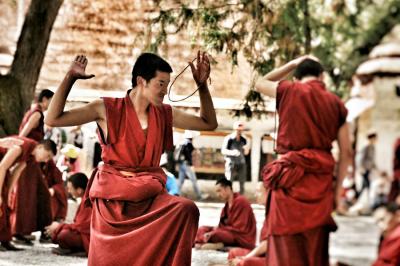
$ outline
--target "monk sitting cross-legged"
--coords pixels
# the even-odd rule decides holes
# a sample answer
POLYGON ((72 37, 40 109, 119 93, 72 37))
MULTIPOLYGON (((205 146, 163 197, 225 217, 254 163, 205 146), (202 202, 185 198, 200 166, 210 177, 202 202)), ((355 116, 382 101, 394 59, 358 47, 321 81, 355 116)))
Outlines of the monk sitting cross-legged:
MULTIPOLYGON (((229 251, 228 259, 229 261, 229 266, 266 266, 265 260, 265 256, 267 248, 267 242, 266 225, 265 220, 261 229, 260 242, 254 249, 238 248, 234 248, 229 251)), ((258 205, 259 204, 265 206, 266 202, 266 190, 262 183, 258 187, 256 195, 258 205)))
POLYGON ((214 130, 217 126, 216 116, 207 82, 210 72, 209 60, 207 54, 198 52, 196 64, 190 63, 194 80, 199 88, 200 102, 200 115, 195 115, 184 112, 162 102, 166 94, 172 69, 166 61, 157 55, 149 53, 140 55, 134 65, 132 72, 132 87, 123 98, 102 98, 75 109, 64 111, 67 96, 75 81, 95 77, 84 72, 88 62, 86 57, 81 55, 76 57, 62 82, 51 101, 45 123, 55 127, 79 125, 93 121, 97 122, 100 142, 102 147, 102 157, 104 164, 95 169, 89 181, 86 191, 90 201, 85 202, 92 205, 91 230, 88 264, 97 266, 110 265, 147 265, 157 266, 166 265, 191 265, 191 252, 198 224, 199 212, 195 204, 187 199, 169 195, 165 187, 166 181, 165 173, 159 166, 162 153, 173 148, 173 140, 172 127, 194 130, 214 130))
POLYGON ((68 191, 73 198, 80 200, 79 206, 72 224, 61 223, 54 221, 50 226, 46 227, 47 234, 50 235, 54 243, 59 244, 59 248, 53 249, 53 253, 61 255, 74 255, 78 252, 85 252, 87 255, 89 248, 91 208, 89 207, 85 208, 83 196, 87 185, 88 180, 85 174, 81 173, 75 173, 69 177, 67 183, 68 191))
POLYGON ((232 182, 225 178, 221 178, 216 183, 216 191, 219 197, 226 202, 224 207, 222 210, 219 224, 217 227, 205 226, 201 226, 198 231, 196 237, 196 246, 202 249, 216 249, 221 248, 224 246, 236 246, 249 249, 253 249, 255 245, 256 235, 256 222, 254 214, 249 201, 243 196, 232 191, 232 182))

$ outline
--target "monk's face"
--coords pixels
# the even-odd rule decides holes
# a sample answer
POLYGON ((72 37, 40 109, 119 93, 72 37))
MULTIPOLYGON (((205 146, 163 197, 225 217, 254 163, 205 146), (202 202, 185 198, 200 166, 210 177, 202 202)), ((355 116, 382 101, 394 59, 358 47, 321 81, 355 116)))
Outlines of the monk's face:
POLYGON ((219 184, 217 184, 216 187, 216 193, 219 198, 223 201, 227 201, 229 198, 229 197, 231 190, 229 187, 224 187, 219 184))
POLYGON ((68 192, 73 198, 77 198, 82 197, 84 192, 82 188, 75 188, 72 183, 73 182, 67 182, 67 186, 68 192))
POLYGON ((156 76, 149 81, 144 81, 145 85, 143 89, 143 94, 146 99, 152 104, 158 106, 162 105, 164 97, 167 93, 168 85, 170 81, 170 74, 166 72, 164 72, 156 71, 156 76))
POLYGON ((39 144, 40 145, 37 145, 33 153, 33 154, 35 158, 36 162, 46 162, 52 159, 54 155, 53 154, 52 152, 46 149, 45 149, 43 145, 39 144))

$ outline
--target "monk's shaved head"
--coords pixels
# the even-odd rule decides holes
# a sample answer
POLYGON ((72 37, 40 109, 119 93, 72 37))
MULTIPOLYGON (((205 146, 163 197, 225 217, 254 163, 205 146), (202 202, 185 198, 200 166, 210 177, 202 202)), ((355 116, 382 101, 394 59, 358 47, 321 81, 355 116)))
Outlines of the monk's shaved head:
POLYGON ((296 79, 300 80, 304 78, 305 77, 319 77, 324 71, 324 69, 322 65, 318 62, 314 60, 310 59, 306 59, 300 63, 296 68, 294 74, 293 74, 296 79))

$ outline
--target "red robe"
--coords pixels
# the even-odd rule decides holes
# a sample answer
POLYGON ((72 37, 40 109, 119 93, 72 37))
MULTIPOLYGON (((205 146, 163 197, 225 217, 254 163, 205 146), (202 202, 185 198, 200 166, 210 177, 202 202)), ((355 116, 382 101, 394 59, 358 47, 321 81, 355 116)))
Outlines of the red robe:
POLYGON ((85 207, 84 201, 83 199, 77 210, 74 220, 72 224, 60 224, 55 231, 52 237, 53 242, 60 245, 60 247, 78 251, 85 250, 87 254, 89 250, 90 230, 90 224, 92 207, 85 207))
POLYGON ((398 225, 395 229, 386 236, 383 240, 380 247, 378 257, 373 266, 396 266, 400 265, 400 225, 398 225))
POLYGON ((31 154, 37 143, 28 138, 18 137, 20 139, 24 140, 24 144, 22 145, 23 155, 20 160, 27 163, 26 167, 22 172, 16 185, 14 190, 13 190, 10 204, 11 210, 10 220, 11 222, 12 233, 26 235, 36 231, 42 230, 51 223, 51 215, 50 196, 47 185, 45 182, 40 166, 35 160, 31 154))
POLYGON ((394 148, 393 170, 394 177, 391 185, 391 189, 388 198, 389 202, 395 202, 396 198, 400 195, 400 139, 399 137, 396 141, 394 148))
POLYGON ((285 81, 280 82, 278 86, 276 103, 280 122, 278 131, 277 152, 284 155, 281 158, 265 166, 262 172, 265 186, 268 192, 266 209, 267 231, 269 236, 268 241, 267 261, 269 265, 329 265, 328 249, 329 231, 337 228, 331 216, 334 202, 333 181, 334 160, 330 152, 332 143, 337 138, 340 127, 345 123, 347 112, 344 105, 338 97, 326 90, 323 82, 312 80, 304 83, 285 81), (287 252, 292 255, 283 256, 287 252))
MULTIPOLYGON (((243 259, 236 265, 239 266, 265 266, 265 255, 258 257, 254 257, 243 259)), ((251 249, 241 248, 234 248, 230 250, 229 249, 228 260, 232 260, 237 257, 241 257, 245 256, 251 252, 252 251, 251 249)), ((266 221, 265 220, 263 226, 261 230, 260 241, 263 241, 267 239, 266 221)))
POLYGON ((19 132, 21 132, 24 127, 29 120, 29 119, 35 112, 39 112, 40 113, 40 117, 39 124, 37 127, 32 129, 30 133, 25 137, 32 139, 36 141, 41 141, 44 137, 44 117, 43 112, 39 105, 35 104, 30 110, 26 112, 21 123, 19 127, 19 132))
POLYGON ((67 195, 62 178, 62 174, 55 164, 53 160, 50 160, 42 166, 42 170, 46 180, 48 188, 53 188, 55 193, 51 198, 52 221, 59 220, 65 220, 67 213, 67 206, 68 208, 67 199, 67 195))
MULTIPOLYGON (((5 178, 3 182, 3 185, 1 193, 2 201, 0 208, 1 212, 0 217, 0 241, 2 242, 6 242, 11 241, 11 228, 9 218, 9 209, 7 205, 8 197, 8 184, 10 176, 9 177, 9 173, 7 170, 5 178)), ((5 148, 0 147, 0 162, 2 159, 8 150, 5 148)))
POLYGON ((149 110, 147 136, 142 129, 132 102, 127 94, 125 98, 104 98, 107 120, 108 135, 105 140, 104 134, 99 130, 104 165, 99 167, 92 175, 87 189, 93 206, 91 225, 91 233, 88 265, 115 265, 116 261, 120 265, 191 265, 191 251, 198 225, 199 211, 195 204, 187 199, 169 195, 165 189, 166 177, 163 171, 159 166, 160 158, 165 149, 172 149, 172 108, 168 105, 157 107, 150 105, 149 110), (119 171, 127 171, 131 174, 123 174, 119 171))
POLYGON ((243 196, 238 193, 234 193, 234 200, 230 209, 228 203, 226 203, 221 213, 220 221, 217 229, 213 230, 213 227, 204 226, 200 227, 196 236, 196 243, 205 243, 204 234, 210 232, 211 232, 211 236, 208 242, 222 242, 226 245, 238 246, 250 249, 255 248, 256 234, 256 222, 254 214, 249 201, 243 196))

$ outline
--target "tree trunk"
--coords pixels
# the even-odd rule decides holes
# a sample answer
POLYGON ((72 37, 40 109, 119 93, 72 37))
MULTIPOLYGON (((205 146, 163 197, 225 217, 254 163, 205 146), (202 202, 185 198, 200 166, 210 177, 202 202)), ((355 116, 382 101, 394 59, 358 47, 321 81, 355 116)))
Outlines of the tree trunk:
POLYGON ((59 0, 44 1, 40 0, 32 0, 23 25, 21 33, 19 37, 13 62, 9 74, 5 76, 0 76, 0 136, 8 135, 17 133, 18 126, 26 109, 32 101, 35 89, 43 62, 53 25, 63 1, 59 0))

